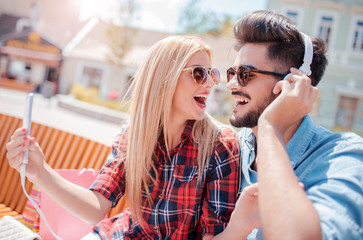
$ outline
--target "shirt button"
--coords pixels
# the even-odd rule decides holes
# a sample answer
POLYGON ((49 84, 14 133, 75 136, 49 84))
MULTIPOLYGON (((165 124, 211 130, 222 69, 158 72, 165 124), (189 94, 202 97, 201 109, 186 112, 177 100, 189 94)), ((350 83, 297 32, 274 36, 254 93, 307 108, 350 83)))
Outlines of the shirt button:
POLYGON ((154 226, 154 230, 158 230, 158 226, 154 226))
POLYGON ((163 198, 163 194, 160 194, 159 197, 161 200, 163 198))

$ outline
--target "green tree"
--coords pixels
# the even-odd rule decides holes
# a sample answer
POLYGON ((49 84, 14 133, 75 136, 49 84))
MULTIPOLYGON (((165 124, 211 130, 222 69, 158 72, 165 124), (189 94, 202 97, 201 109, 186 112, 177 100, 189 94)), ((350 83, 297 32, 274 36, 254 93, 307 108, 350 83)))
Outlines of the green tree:
POLYGON ((231 16, 227 15, 225 15, 225 19, 224 20, 220 26, 219 31, 219 35, 221 35, 227 37, 233 37, 233 29, 234 21, 233 21, 231 16))
POLYGON ((204 33, 219 28, 220 23, 217 17, 216 18, 216 13, 209 9, 204 8, 202 5, 203 0, 190 0, 185 6, 182 10, 178 17, 178 22, 180 26, 180 31, 183 33, 204 33))
POLYGON ((232 37, 233 27, 234 22, 239 18, 235 17, 228 14, 218 14, 214 10, 208 9, 208 5, 203 6, 203 0, 190 0, 185 6, 180 13, 178 18, 178 22, 180 26, 180 33, 207 33, 215 35, 220 35, 226 37, 232 37))
POLYGON ((134 19, 134 15, 137 8, 136 4, 134 0, 126 0, 121 2, 120 3, 118 17, 111 22, 106 30, 106 35, 109 47, 110 47, 111 51, 107 56, 108 61, 113 64, 121 66, 123 65, 123 58, 127 53, 133 46, 134 37, 136 36, 137 30, 131 27, 132 23, 134 19))

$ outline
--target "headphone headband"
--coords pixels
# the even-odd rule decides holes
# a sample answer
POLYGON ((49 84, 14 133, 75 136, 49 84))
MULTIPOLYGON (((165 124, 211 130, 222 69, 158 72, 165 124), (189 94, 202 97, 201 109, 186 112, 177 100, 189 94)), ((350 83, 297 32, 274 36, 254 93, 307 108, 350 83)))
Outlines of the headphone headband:
POLYGON ((304 39, 305 50, 304 54, 303 63, 299 70, 303 71, 307 76, 310 76, 311 74, 311 70, 310 66, 312 62, 313 56, 313 45, 311 40, 309 36, 301 32, 300 33, 304 39))

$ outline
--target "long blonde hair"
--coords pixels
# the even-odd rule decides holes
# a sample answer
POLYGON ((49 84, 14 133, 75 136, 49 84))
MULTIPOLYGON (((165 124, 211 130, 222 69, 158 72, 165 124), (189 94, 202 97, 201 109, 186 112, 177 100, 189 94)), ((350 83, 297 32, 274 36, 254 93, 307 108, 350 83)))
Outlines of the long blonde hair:
MULTIPOLYGON (((171 110, 173 97, 180 74, 194 54, 201 51, 205 51, 213 64, 213 54, 210 48, 198 38, 193 36, 180 35, 167 37, 153 45, 149 51, 144 62, 140 66, 135 75, 131 86, 132 90, 130 113, 130 121, 128 133, 128 140, 126 156, 126 193, 129 199, 129 205, 133 219, 144 225, 140 208, 142 204, 142 192, 145 191, 150 204, 151 194, 148 188, 150 184, 154 184, 158 176, 151 176, 150 171, 152 169, 156 170, 153 161, 153 156, 158 140, 159 135, 163 132, 166 146, 168 142, 166 127, 168 123, 169 114, 171 110)), ((199 171, 201 173, 208 159, 212 152, 212 148, 217 137, 218 129, 212 118, 207 113, 205 118, 195 123, 193 129, 193 137, 198 145, 198 155, 197 159, 198 163, 199 171)), ((202 175, 198 174, 198 181, 200 182, 202 175)))

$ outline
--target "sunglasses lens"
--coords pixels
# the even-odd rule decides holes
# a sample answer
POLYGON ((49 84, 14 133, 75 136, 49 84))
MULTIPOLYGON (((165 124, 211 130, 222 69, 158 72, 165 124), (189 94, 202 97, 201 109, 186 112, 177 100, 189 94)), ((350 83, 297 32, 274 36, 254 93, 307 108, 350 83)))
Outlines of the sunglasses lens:
POLYGON ((246 86, 247 84, 248 79, 249 77, 249 73, 248 69, 247 69, 243 67, 242 66, 239 70, 238 75, 240 84, 242 85, 240 86, 246 86))
POLYGON ((236 71, 234 68, 230 67, 227 71, 227 84, 237 73, 237 79, 238 83, 242 86, 246 86, 249 76, 249 72, 248 70, 249 69, 242 66, 236 71))
POLYGON ((228 69, 227 72, 227 82, 228 82, 233 78, 236 73, 234 69, 232 67, 228 69))
POLYGON ((207 73, 204 68, 200 67, 195 67, 197 68, 194 68, 193 72, 193 76, 196 83, 202 85, 204 84, 207 78, 207 73))

